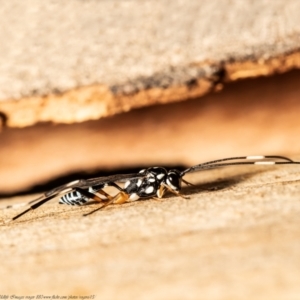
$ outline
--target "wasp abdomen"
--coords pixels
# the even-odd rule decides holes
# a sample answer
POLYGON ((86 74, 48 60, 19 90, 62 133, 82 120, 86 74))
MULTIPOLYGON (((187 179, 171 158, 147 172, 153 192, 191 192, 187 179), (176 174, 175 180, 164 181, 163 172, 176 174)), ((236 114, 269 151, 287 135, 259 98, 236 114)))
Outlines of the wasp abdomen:
POLYGON ((72 191, 74 192, 70 192, 61 197, 59 201, 59 204, 76 205, 82 205, 86 203, 89 199, 85 196, 81 194, 81 193, 77 191, 72 191))

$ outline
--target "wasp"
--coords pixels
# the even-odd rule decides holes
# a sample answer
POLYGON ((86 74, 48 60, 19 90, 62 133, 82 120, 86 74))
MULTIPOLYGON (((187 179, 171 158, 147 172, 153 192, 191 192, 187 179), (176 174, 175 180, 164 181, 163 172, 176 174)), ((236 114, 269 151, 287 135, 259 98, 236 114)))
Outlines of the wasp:
POLYGON ((284 156, 266 156, 261 155, 257 156, 242 156, 225 158, 206 162, 193 166, 182 171, 175 169, 168 170, 163 167, 152 167, 142 170, 137 173, 112 175, 110 176, 76 180, 53 189, 45 193, 38 198, 28 203, 30 207, 12 218, 12 220, 16 220, 28 212, 36 209, 53 198, 60 196, 59 203, 71 205, 83 205, 92 200, 102 203, 100 207, 84 215, 85 216, 89 215, 112 204, 119 204, 140 200, 138 199, 162 198, 167 191, 177 196, 188 198, 180 193, 183 183, 187 185, 194 185, 183 178, 186 174, 206 170, 229 166, 246 165, 277 165, 300 164, 300 163, 284 156), (109 186, 116 188, 118 192, 114 197, 104 191, 104 189, 109 186), (116 183, 124 183, 123 187, 116 183))

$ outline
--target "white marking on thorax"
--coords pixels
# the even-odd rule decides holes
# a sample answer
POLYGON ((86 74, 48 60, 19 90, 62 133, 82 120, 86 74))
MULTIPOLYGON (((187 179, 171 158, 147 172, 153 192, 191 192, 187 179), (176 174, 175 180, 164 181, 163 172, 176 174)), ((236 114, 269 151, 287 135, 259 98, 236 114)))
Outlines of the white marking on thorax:
POLYGON ((138 187, 140 187, 143 181, 140 179, 138 179, 137 184, 138 187))
POLYGON ((154 189, 154 187, 152 186, 150 186, 146 188, 145 193, 148 194, 149 194, 153 193, 154 189))
POLYGON ((161 174, 157 175, 158 180, 159 179, 162 179, 165 175, 166 174, 161 174))
POLYGON ((124 187, 125 189, 129 186, 131 182, 130 181, 126 181, 124 187))
POLYGON ((138 194, 134 193, 130 195, 129 200, 131 201, 135 201, 139 199, 139 198, 138 194))

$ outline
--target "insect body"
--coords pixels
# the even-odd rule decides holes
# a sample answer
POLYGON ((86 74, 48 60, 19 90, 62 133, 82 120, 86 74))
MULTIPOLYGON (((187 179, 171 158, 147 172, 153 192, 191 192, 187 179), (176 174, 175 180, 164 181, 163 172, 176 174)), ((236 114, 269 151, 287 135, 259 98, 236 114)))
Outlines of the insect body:
MULTIPOLYGON (((86 196, 79 191, 71 191, 62 196, 59 200, 59 204, 76 205, 83 205, 87 203, 90 200, 88 196, 86 196)), ((91 186, 88 190, 89 193, 92 194, 96 193, 96 192, 91 186)), ((104 200, 108 200, 108 199, 105 195, 101 195, 100 193, 99 198, 100 198, 104 200)))
POLYGON ((78 205, 82 205, 86 203, 89 199, 80 193, 81 192, 75 191, 71 191, 73 192, 70 192, 61 197, 59 201, 59 204, 78 205))
POLYGON ((176 170, 167 171, 164 167, 152 167, 150 168, 141 170, 139 173, 145 176, 142 178, 129 180, 125 183, 124 190, 127 194, 130 194, 130 198, 134 201, 140 198, 144 198, 155 197, 162 198, 164 194, 166 189, 172 189, 175 193, 181 189, 181 178, 180 173, 176 170))
POLYGON ((151 167, 140 171, 140 173, 115 175, 104 177, 100 177, 83 180, 77 180, 61 186, 47 192, 39 198, 29 202, 29 208, 14 217, 12 220, 16 220, 29 211, 37 208, 57 196, 60 196, 59 203, 71 205, 82 205, 91 200, 104 203, 101 207, 85 215, 88 215, 111 204, 120 204, 127 202, 135 201, 142 198, 153 198, 155 197, 162 198, 167 190, 168 191, 183 198, 187 198, 180 193, 182 186, 182 182, 189 185, 193 185, 183 178, 186 174, 194 172, 228 166, 247 165, 251 165, 300 164, 300 162, 293 161, 289 158, 281 156, 240 156, 221 159, 207 162, 193 166, 181 172, 175 169, 169 171, 162 167, 151 167), (117 189, 118 192, 114 197, 103 191, 106 186, 111 186, 117 189), (124 183, 124 188, 116 183, 124 183))

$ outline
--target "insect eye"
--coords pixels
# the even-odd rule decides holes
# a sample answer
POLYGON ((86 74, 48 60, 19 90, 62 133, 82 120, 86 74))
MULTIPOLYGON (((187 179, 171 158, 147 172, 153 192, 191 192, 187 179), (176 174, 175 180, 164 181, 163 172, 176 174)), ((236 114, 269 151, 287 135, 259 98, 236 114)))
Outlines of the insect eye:
POLYGON ((167 177, 167 183, 171 188, 175 190, 179 190, 180 188, 180 176, 179 176, 175 173, 171 172, 173 173, 169 173, 167 177))
POLYGON ((168 175, 168 178, 170 182, 174 182, 175 180, 174 175, 168 175))

